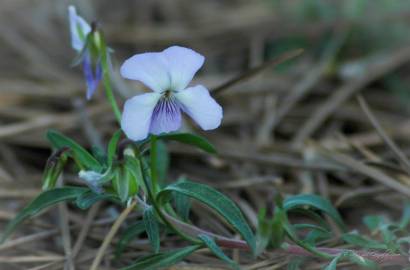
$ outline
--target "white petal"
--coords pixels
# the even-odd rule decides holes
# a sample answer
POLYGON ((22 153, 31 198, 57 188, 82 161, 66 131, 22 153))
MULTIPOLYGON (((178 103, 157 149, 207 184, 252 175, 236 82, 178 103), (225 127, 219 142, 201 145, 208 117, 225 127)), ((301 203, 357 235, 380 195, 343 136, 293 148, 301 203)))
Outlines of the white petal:
POLYGON ((220 124, 223 116, 223 112, 222 108, 210 95, 208 90, 203 86, 199 85, 197 86, 188 88, 175 94, 176 97, 181 104, 182 110, 195 120, 196 124, 197 122, 201 128, 205 130, 211 130, 217 128, 220 124))
POLYGON ((75 50, 80 51, 81 51, 84 45, 85 40, 84 39, 88 34, 91 30, 91 28, 89 24, 81 17, 77 15, 76 10, 74 6, 69 6, 68 11, 69 9, 69 18, 70 26, 71 38, 72 46, 75 50), (81 31, 81 34, 78 32, 81 31))
POLYGON ((141 54, 137 54, 130 58, 125 61, 121 67, 120 72, 123 77, 128 79, 137 80, 141 82, 152 90, 157 92, 161 92, 169 89, 170 83, 170 77, 168 71, 168 65, 167 61, 162 53, 145 53, 141 54))
POLYGON ((121 127, 124 132, 128 138, 132 140, 137 141, 145 139, 148 135, 153 111, 161 95, 157 93, 148 93, 140 95, 128 99, 125 103, 121 121, 121 127))
POLYGON ((188 85, 194 76, 197 71, 201 68, 204 62, 204 56, 196 52, 191 49, 178 46, 172 46, 163 51, 163 53, 168 63, 169 72, 171 80, 170 90, 174 90, 179 91, 185 89, 188 85))

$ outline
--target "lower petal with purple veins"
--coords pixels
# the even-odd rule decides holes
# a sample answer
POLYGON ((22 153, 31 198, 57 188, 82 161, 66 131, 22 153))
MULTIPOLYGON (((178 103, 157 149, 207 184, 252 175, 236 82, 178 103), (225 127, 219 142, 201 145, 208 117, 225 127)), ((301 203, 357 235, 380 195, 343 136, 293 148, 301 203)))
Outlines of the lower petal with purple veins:
POLYGON ((181 110, 180 106, 178 102, 175 98, 171 97, 167 97, 161 99, 157 104, 154 109, 152 116, 150 128, 150 133, 157 135, 162 133, 166 133, 178 130, 181 125, 181 110))

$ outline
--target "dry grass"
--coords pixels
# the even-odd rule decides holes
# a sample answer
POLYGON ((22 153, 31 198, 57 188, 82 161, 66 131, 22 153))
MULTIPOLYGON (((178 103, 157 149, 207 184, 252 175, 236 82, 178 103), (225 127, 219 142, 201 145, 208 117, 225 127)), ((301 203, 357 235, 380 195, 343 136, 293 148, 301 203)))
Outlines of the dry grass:
MULTIPOLYGON (((180 146, 170 145, 172 156, 170 181, 183 174, 193 179, 217 187, 236 201, 252 225, 256 225, 258 208, 269 207, 273 194, 279 190, 283 194, 317 193, 334 201, 350 228, 362 228, 361 218, 368 213, 397 218, 410 194, 410 169, 407 158, 410 148, 410 125, 407 92, 410 52, 406 37, 398 42, 385 38, 383 31, 379 32, 382 45, 367 51, 366 46, 359 47, 351 34, 361 25, 371 25, 372 29, 396 22, 406 24, 410 17, 406 11, 377 18, 365 16, 355 24, 343 19, 303 21, 298 20, 264 1, 226 0, 222 1, 157 0, 149 1, 77 1, 79 10, 90 19, 98 18, 115 53, 115 68, 128 56, 137 52, 159 49, 174 44, 190 46, 206 56, 206 64, 196 80, 213 89, 270 59, 279 52, 304 47, 303 55, 277 68, 268 68, 227 88, 218 90, 216 97, 223 105, 225 114, 222 128, 204 135, 220 150, 215 158, 180 146), (342 63, 352 59, 360 61, 350 78, 341 77, 342 63), (400 81, 399 86, 390 84, 389 77, 400 81), (355 96, 361 92, 363 96, 359 103, 355 96)), ((66 17, 66 1, 38 0, 32 1, 9 0, 0 2, 0 157, 0 229, 40 190, 42 170, 49 153, 49 147, 43 136, 48 128, 58 129, 87 145, 102 145, 117 127, 101 90, 89 104, 84 101, 85 92, 80 70, 69 66, 74 54, 69 45, 66 17)), ((0 269, 88 269, 121 209, 106 203, 96 205, 88 211, 80 211, 64 205, 25 223, 10 240, 0 247, 0 269)), ((270 251, 256 260, 243 253, 228 251, 248 269, 285 269, 290 257, 270 251)), ((148 241, 141 239, 133 243, 119 262, 113 261, 113 245, 108 246, 99 269, 117 269, 149 251, 148 241)), ((199 205, 193 205, 193 215, 196 225, 223 235, 235 237, 225 224, 199 205)), ((223 269, 223 265, 204 249, 192 256, 180 266, 170 269, 223 269)), ((117 77, 114 85, 120 102, 140 89, 117 77)), ((171 248, 181 243, 172 238, 163 240, 163 248, 171 248)), ((78 182, 77 177, 68 171, 64 176, 65 182, 78 182)), ((319 269, 322 265, 314 260, 309 269, 319 269)), ((290 1, 287 8, 296 9, 297 1, 290 1)), ((137 214, 133 214, 124 222, 132 223, 137 214)), ((188 121, 184 128, 197 130, 188 121)), ((119 240, 115 235, 110 243, 114 244, 119 240)))

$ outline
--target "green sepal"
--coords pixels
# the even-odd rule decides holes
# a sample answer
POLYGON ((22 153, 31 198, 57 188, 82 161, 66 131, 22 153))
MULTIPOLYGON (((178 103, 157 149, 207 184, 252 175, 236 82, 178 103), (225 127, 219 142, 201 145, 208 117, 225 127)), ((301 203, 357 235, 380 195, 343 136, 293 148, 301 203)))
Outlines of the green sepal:
POLYGON ((42 185, 42 189, 43 191, 47 190, 52 189, 54 188, 57 182, 58 178, 61 174, 67 161, 67 155, 64 153, 65 149, 60 149, 50 157, 47 161, 43 174, 42 185))
POLYGON ((92 33, 89 33, 86 37, 83 48, 81 50, 72 61, 70 65, 72 67, 74 67, 79 65, 82 63, 86 53, 88 49, 88 47, 91 42, 92 37, 92 33))

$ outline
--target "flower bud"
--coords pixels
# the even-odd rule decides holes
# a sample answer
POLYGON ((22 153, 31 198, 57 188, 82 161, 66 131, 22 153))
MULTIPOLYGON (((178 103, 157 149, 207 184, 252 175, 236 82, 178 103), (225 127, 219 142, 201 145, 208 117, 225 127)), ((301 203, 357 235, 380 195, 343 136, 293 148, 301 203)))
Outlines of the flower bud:
POLYGON ((63 147, 51 155, 47 161, 45 168, 45 170, 43 176, 43 182, 42 189, 44 190, 48 190, 54 188, 56 184, 58 178, 62 172, 67 160, 67 156, 64 153, 70 149, 67 147, 63 147))
POLYGON ((141 181, 141 170, 140 165, 138 160, 131 156, 125 154, 125 160, 116 167, 113 180, 113 188, 117 193, 121 201, 125 202, 129 198, 135 195, 138 191, 139 185, 139 181, 141 181))

